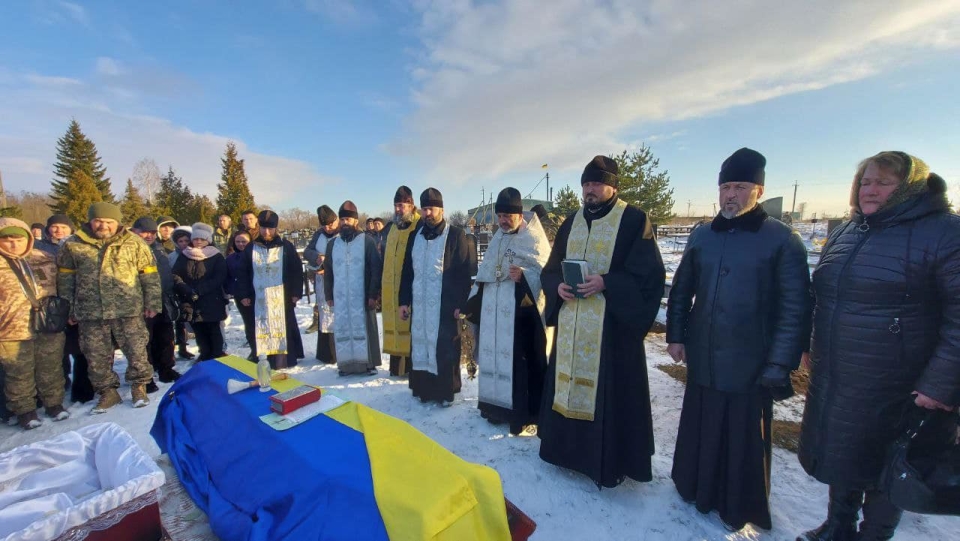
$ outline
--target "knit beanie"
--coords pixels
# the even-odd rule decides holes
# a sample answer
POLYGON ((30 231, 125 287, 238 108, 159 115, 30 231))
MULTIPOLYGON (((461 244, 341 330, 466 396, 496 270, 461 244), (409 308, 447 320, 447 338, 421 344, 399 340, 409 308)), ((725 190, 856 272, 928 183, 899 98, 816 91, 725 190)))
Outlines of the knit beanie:
POLYGON ((401 203, 407 203, 414 204, 413 196, 411 189, 405 185, 401 185, 397 190, 395 194, 394 200, 394 204, 401 203))
POLYGON ((516 188, 509 187, 502 190, 498 195, 495 207, 495 213, 518 214, 523 212, 522 200, 520 192, 516 188))
POLYGON ((7 226, 0 229, 0 237, 31 237, 31 233, 25 229, 19 226, 11 225, 12 226, 7 226))
POLYGON ((347 200, 340 206, 338 214, 338 218, 351 218, 358 219, 359 216, 356 205, 351 201, 347 200))
POLYGON ((88 220, 99 219, 111 219, 116 221, 119 223, 123 221, 122 213, 118 206, 105 202, 98 202, 91 204, 88 210, 88 220))
POLYGON ((586 165, 581 177, 581 185, 590 182, 599 182, 610 186, 614 188, 618 188, 619 182, 619 170, 617 162, 607 156, 597 155, 586 165))
POLYGON ((191 240, 196 239, 201 239, 206 240, 208 243, 212 243, 213 239, 213 227, 207 224, 198 222, 192 225, 191 240))
POLYGON ((66 225, 71 228, 71 230, 75 229, 72 220, 67 216, 63 214, 54 214, 48 218, 46 224, 48 228, 53 224, 57 224, 66 225))
POLYGON ((323 205, 317 208, 317 214, 319 222, 321 226, 326 226, 331 224, 337 220, 338 216, 328 205, 323 205))
POLYGON ((764 185, 765 175, 764 169, 766 162, 765 157, 757 151, 744 147, 736 151, 723 162, 721 168, 718 178, 718 185, 730 182, 744 182, 753 183, 762 186, 764 185))
POLYGON ((149 217, 140 217, 133 224, 132 228, 142 232, 156 232, 158 229, 158 224, 153 218, 149 217))
POLYGON ((189 238, 192 236, 192 228, 189 226, 178 226, 171 235, 171 240, 175 243, 181 237, 185 236, 189 238))
POLYGON ((440 191, 432 187, 423 191, 420 197, 420 208, 430 207, 443 208, 443 197, 440 191))

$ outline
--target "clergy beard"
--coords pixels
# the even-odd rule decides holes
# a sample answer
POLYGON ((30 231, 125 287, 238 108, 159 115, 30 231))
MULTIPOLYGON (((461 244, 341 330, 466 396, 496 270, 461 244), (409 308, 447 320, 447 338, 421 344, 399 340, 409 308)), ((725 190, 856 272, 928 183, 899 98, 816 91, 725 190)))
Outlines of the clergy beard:
POLYGON ((350 225, 343 224, 340 228, 340 236, 348 242, 352 240, 357 234, 357 229, 350 225))
POLYGON ((585 203, 585 207, 587 211, 592 212, 597 212, 609 203, 611 199, 617 195, 615 194, 607 199, 602 201, 598 201, 593 203, 585 203))
POLYGON ((395 213, 393 221, 398 226, 404 227, 408 225, 413 221, 414 217, 414 213, 411 212, 400 215, 396 214, 395 213))
POLYGON ((425 215, 424 219, 425 223, 431 227, 435 227, 441 223, 444 217, 435 215, 427 218, 425 215))
POLYGON ((723 217, 729 220, 746 214, 754 209, 758 205, 754 205, 748 208, 744 207, 740 207, 735 210, 727 210, 723 209, 719 212, 723 217))

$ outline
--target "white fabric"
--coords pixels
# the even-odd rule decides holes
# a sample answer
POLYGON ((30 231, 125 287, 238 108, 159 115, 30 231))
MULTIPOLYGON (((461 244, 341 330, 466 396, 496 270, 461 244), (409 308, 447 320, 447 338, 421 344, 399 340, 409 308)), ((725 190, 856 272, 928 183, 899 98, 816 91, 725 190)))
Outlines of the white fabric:
POLYGON ((348 242, 341 237, 335 241, 332 252, 334 277, 334 310, 335 314, 334 337, 338 365, 343 366, 360 363, 366 368, 369 356, 368 352, 366 318, 366 298, 364 286, 365 268, 365 236, 357 234, 352 241, 348 242))
MULTIPOLYGON (((317 273, 315 279, 315 291, 317 298, 317 303, 319 308, 320 332, 325 333, 331 333, 334 329, 334 310, 325 301, 323 274, 317 273)), ((330 238, 321 233, 317 240, 316 247, 316 251, 321 254, 325 254, 328 243, 339 237, 337 236, 330 238)))
POLYGON ((251 247, 253 282, 255 294, 255 332, 258 355, 287 354, 286 319, 286 304, 284 296, 283 271, 284 255, 283 245, 269 248, 254 242, 251 247))
MULTIPOLYGON (((545 296, 542 291, 540 274, 549 256, 550 246, 538 218, 534 215, 529 222, 522 222, 516 234, 505 234, 499 229, 493 237, 478 270, 476 282, 484 284, 481 306, 480 338, 478 346, 479 385, 478 398, 482 402, 513 409, 513 385, 514 325, 516 313, 515 284, 509 277, 510 264, 520 267, 532 293, 542 320, 545 304, 545 296), (496 272, 498 266, 502 269, 499 278, 496 272)), ((470 297, 476 295, 478 288, 474 285, 470 297)))
POLYGON ((439 332, 443 269, 447 236, 450 228, 448 223, 444 228, 443 233, 433 240, 428 240, 419 234, 415 238, 411 254, 414 273, 412 306, 411 339, 412 351, 411 356, 412 368, 437 375, 437 362, 436 349, 439 332))
POLYGON ((0 541, 42 541, 56 538, 65 532, 137 498, 160 488, 166 480, 162 471, 123 429, 113 422, 87 426, 51 439, 19 447, 0 455, 0 541))

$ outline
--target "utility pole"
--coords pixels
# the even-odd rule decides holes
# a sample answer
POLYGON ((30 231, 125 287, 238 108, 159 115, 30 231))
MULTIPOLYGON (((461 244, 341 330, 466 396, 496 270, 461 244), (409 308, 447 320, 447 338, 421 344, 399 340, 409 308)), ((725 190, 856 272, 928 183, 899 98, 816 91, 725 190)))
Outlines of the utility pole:
POLYGON ((794 188, 793 200, 791 208, 791 216, 792 218, 792 214, 795 212, 796 198, 797 191, 798 185, 798 181, 795 180, 794 188))
POLYGON ((713 204, 713 215, 715 216, 717 213, 716 207, 717 203, 715 201, 713 204))
POLYGON ((690 200, 688 200, 688 217, 691 217, 691 207, 692 201, 690 200))
POLYGON ((545 175, 546 181, 546 189, 548 197, 548 201, 552 201, 551 197, 551 193, 549 183, 549 173, 548 171, 545 175))

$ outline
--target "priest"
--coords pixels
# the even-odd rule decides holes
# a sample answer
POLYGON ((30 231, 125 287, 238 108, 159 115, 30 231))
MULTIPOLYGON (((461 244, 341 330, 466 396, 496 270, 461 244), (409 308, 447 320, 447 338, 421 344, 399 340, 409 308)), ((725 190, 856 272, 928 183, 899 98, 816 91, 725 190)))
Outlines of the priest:
POLYGON ((332 307, 325 302, 324 294, 324 270, 323 263, 325 258, 327 246, 338 236, 340 224, 338 216, 328 205, 322 205, 316 209, 320 227, 308 244, 303 255, 307 268, 315 272, 314 284, 317 303, 314 308, 314 325, 306 333, 318 332, 316 352, 316 359, 325 364, 332 364, 337 362, 333 333, 334 313, 332 307))
POLYGON ((464 230, 445 221, 442 194, 434 188, 429 188, 420 195, 420 204, 424 223, 410 245, 404 261, 399 298, 400 305, 398 313, 401 320, 411 319, 411 351, 412 371, 409 377, 409 385, 414 396, 423 402, 434 401, 448 408, 461 387, 459 362, 460 354, 457 329, 460 312, 465 306, 471 285, 471 270, 476 266, 476 253, 470 249, 464 230))
POLYGON ((304 357, 302 342, 295 312, 295 306, 303 294, 302 262, 294 246, 278 234, 279 215, 269 210, 263 210, 258 217, 258 235, 243 252, 235 293, 244 306, 253 306, 254 310, 256 349, 258 355, 266 355, 272 368, 277 369, 297 366, 297 360, 304 357))
POLYGON ((383 258, 382 293, 383 351, 390 355, 390 376, 406 376, 410 369, 410 355, 411 349, 410 320, 400 320, 398 312, 399 293, 402 271, 408 247, 421 225, 420 214, 415 206, 411 189, 406 186, 400 186, 396 191, 393 202, 394 218, 387 227, 383 258))
POLYGON ((540 457, 545 461, 586 474, 600 487, 615 487, 628 477, 640 482, 652 480, 651 459, 654 449, 651 409, 643 340, 658 313, 664 288, 665 270, 647 214, 618 197, 619 176, 616 161, 604 156, 597 156, 586 165, 581 180, 584 207, 566 218, 559 228, 551 254, 541 276, 547 298, 547 323, 557 326, 545 383, 538 434, 541 439, 540 457), (579 281, 568 275, 565 283, 562 268, 565 261, 570 265, 586 264, 586 272, 579 281))
POLYGON ((334 310, 334 338, 339 375, 363 373, 376 374, 381 361, 376 311, 380 294, 382 266, 374 239, 359 230, 359 216, 355 204, 348 200, 343 203, 339 209, 340 235, 327 243, 324 263, 324 295, 328 306, 334 310))
POLYGON ((550 246, 537 216, 531 212, 528 219, 524 218, 521 195, 515 188, 506 188, 499 193, 495 206, 499 229, 491 240, 479 269, 467 308, 470 320, 479 326, 477 362, 479 366, 479 383, 478 406, 482 416, 492 423, 508 423, 511 434, 520 434, 526 425, 536 425, 542 396, 543 378, 547 363, 545 331, 542 316, 546 301, 541 286, 541 271, 549 256, 550 246))

